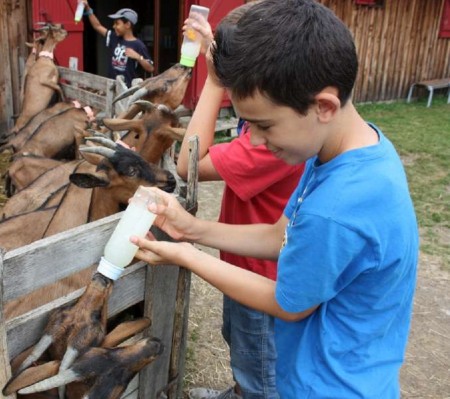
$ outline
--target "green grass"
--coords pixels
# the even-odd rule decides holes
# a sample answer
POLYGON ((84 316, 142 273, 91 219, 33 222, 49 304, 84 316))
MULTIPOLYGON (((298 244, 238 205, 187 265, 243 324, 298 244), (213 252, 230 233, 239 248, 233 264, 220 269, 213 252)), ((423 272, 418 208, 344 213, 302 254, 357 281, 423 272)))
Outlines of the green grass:
POLYGON ((366 104, 357 106, 358 110, 365 119, 378 125, 389 139, 393 142, 404 163, 415 208, 421 232, 421 250, 425 253, 442 257, 443 265, 450 271, 450 104, 446 104, 446 97, 434 95, 432 106, 426 109, 426 99, 408 104, 401 102, 386 104, 366 104))

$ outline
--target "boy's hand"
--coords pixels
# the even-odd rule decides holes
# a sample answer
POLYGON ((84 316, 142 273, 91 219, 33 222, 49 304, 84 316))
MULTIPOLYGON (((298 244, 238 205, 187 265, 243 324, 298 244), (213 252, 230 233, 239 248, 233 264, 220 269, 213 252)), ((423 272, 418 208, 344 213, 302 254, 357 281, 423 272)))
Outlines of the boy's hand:
POLYGON ((131 48, 129 48, 127 47, 125 51, 126 56, 132 59, 139 60, 141 56, 140 54, 131 48))
POLYGON ((195 225, 196 218, 185 210, 174 196, 159 189, 153 187, 149 187, 148 190, 156 191, 158 196, 162 201, 158 204, 153 204, 149 205, 149 210, 157 215, 157 216, 153 224, 176 240, 190 241, 196 238, 192 232, 195 225))
POLYGON ((201 35, 202 38, 201 43, 201 47, 200 52, 205 55, 210 45, 213 40, 213 35, 211 27, 206 18, 202 14, 198 13, 192 12, 189 17, 189 18, 184 21, 183 30, 186 34, 187 28, 193 28, 197 33, 201 35))
POLYGON ((157 241, 149 237, 145 238, 132 237, 131 241, 140 248, 134 257, 153 265, 168 264, 172 264, 180 266, 184 266, 188 264, 187 259, 191 256, 195 256, 194 252, 198 251, 194 246, 188 243, 177 243, 165 241, 157 241))

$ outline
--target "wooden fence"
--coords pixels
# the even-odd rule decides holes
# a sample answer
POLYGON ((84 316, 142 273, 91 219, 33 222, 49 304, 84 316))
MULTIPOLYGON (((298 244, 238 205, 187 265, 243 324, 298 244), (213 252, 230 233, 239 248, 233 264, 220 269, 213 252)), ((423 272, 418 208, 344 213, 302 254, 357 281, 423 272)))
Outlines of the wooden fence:
MULTIPOLYGON (((0 389, 11 376, 10 360, 37 341, 41 336, 50 314, 53 310, 76 300, 82 293, 84 289, 76 291, 13 319, 5 320, 3 316, 3 308, 5 303, 40 288, 56 282, 65 277, 90 267, 102 257, 104 247, 120 217, 121 213, 37 241, 29 245, 0 254, 0 389)), ((175 398, 181 393, 186 339, 190 280, 190 273, 174 265, 151 267, 142 262, 136 262, 127 267, 123 276, 115 282, 112 294, 108 305, 109 317, 113 316, 135 304, 144 301, 144 316, 150 318, 151 324, 144 335, 161 338, 165 348, 163 354, 146 368, 132 381, 123 397, 128 399, 175 398)), ((196 170, 198 142, 193 142, 189 183, 178 183, 178 198, 185 208, 195 213, 197 200, 197 174, 196 170)), ((171 240, 160 231, 151 228, 158 239, 171 240)), ((164 167, 173 170, 174 166, 170 157, 165 157, 164 167)))

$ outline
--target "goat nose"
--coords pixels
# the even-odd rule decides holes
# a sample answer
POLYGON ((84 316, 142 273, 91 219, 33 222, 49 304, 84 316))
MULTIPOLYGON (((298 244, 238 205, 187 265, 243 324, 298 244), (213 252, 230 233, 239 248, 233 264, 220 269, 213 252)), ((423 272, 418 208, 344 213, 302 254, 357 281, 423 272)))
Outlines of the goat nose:
POLYGON ((155 337, 151 338, 149 343, 153 349, 154 351, 154 355, 157 356, 161 355, 163 353, 164 349, 164 345, 160 339, 155 337))
POLYGON ((167 180, 165 183, 164 189, 163 190, 170 193, 174 191, 176 187, 176 180, 173 174, 171 173, 167 173, 167 180))

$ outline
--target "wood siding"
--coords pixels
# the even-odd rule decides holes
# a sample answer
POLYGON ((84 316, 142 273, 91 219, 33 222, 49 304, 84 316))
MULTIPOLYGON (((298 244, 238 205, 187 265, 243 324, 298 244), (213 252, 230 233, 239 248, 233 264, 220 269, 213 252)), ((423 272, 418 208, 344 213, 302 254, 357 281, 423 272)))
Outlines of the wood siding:
MULTIPOLYGON (((359 72, 354 94, 354 102, 382 101, 406 98, 408 87, 414 82, 422 80, 450 77, 450 38, 439 38, 443 6, 445 0, 385 0, 383 7, 374 7, 363 5, 356 5, 354 0, 318 0, 330 8, 348 25, 354 36, 360 62, 359 72)), ((30 0, 1 0, 0 5, 0 49, 2 56, 0 67, 0 136, 13 125, 13 115, 19 114, 19 84, 24 61, 28 53, 24 43, 30 32, 27 33, 28 17, 31 13, 30 0)))
POLYGON ((1 56, 0 67, 0 136, 6 131, 12 127, 14 122, 13 115, 17 115, 20 108, 20 81, 24 66, 25 61, 28 54, 25 43, 28 39, 27 33, 28 19, 27 11, 29 7, 27 0, 0 0, 0 52, 1 56))
POLYGON ((354 102, 382 101, 406 98, 408 89, 411 84, 417 81, 450 77, 450 38, 439 38, 439 33, 444 0, 385 0, 384 5, 380 7, 374 7, 362 5, 356 5, 354 0, 318 0, 332 10, 343 20, 353 33, 360 63, 357 81, 354 91, 354 102))

